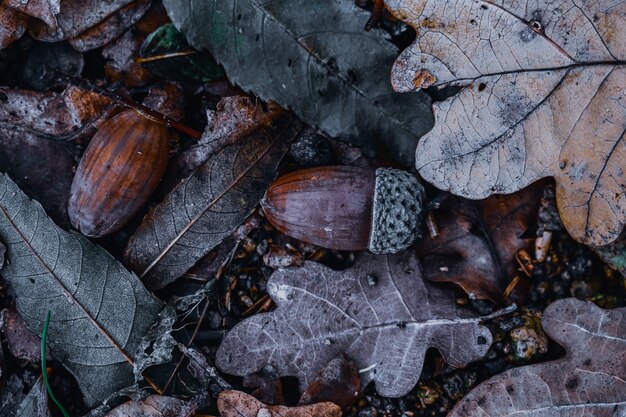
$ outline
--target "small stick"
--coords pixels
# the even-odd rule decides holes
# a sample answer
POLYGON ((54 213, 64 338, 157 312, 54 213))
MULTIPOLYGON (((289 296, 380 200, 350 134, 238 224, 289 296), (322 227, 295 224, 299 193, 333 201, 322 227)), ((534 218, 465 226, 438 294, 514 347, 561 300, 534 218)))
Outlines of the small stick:
POLYGON ((146 62, 151 62, 160 60, 173 58, 191 55, 197 53, 197 51, 182 51, 180 52, 174 52, 166 54, 157 55, 149 57, 138 57, 134 58, 134 62, 137 63, 142 64, 146 62))

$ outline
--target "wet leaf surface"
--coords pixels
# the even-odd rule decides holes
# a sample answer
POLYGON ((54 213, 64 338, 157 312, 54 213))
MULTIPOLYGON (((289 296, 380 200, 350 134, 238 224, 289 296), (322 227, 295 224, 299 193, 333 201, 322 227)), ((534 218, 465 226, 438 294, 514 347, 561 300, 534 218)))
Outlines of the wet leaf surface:
POLYGON ((426 349, 435 346, 452 366, 462 366, 483 356, 491 344, 491 334, 487 328, 479 324, 481 318, 471 317, 471 313, 456 305, 453 293, 428 283, 422 279, 420 264, 415 255, 409 252, 391 256, 381 256, 362 254, 352 268, 339 272, 308 260, 303 267, 280 270, 274 273, 267 284, 268 292, 278 307, 274 312, 252 316, 234 327, 222 342, 216 356, 216 365, 225 372, 241 376, 257 371, 269 364, 281 375, 298 376, 301 388, 307 387, 321 368, 338 355, 344 353, 355 362, 359 369, 363 385, 375 380, 377 391, 386 396, 397 397, 406 394, 416 383, 420 374, 426 349))
POLYGON ((579 3, 569 0, 563 2, 537 1, 508 2, 463 0, 450 7, 440 1, 386 0, 387 9, 419 31, 417 40, 399 56, 392 72, 392 83, 397 91, 412 91, 431 84, 440 87, 451 85, 464 87, 461 92, 446 101, 434 104, 436 125, 420 142, 416 155, 416 166, 423 178, 440 188, 467 198, 483 198, 494 193, 512 193, 543 177, 554 177, 557 184, 557 200, 562 220, 569 233, 578 241, 597 246, 610 243, 620 234, 626 219, 626 177, 624 173, 626 121, 626 42, 626 29, 622 23, 626 17, 626 3, 607 0, 579 3))
POLYGON ((268 184, 275 178, 277 166, 286 152, 290 142, 300 130, 300 122, 287 119, 272 130, 260 129, 240 142, 230 146, 211 158, 188 178, 182 182, 167 196, 163 202, 146 216, 137 231, 130 239, 124 257, 127 264, 139 274, 149 288, 161 288, 180 277, 212 249, 235 230, 253 210, 263 195, 268 184))
POLYGON ((565 347, 567 353, 564 358, 554 361, 512 369, 494 377, 478 386, 459 403, 451 413, 449 417, 466 417, 481 416, 485 417, 528 416, 621 416, 626 410, 626 308, 603 310, 592 303, 570 298, 552 303, 543 314, 542 327, 549 336, 565 347))
POLYGON ((7 246, 7 263, 1 271, 3 277, 12 287, 16 295, 17 310, 32 332, 40 334, 48 310, 52 313, 48 336, 48 346, 54 357, 76 376, 87 404, 93 405, 133 382, 132 371, 133 356, 140 340, 156 320, 161 304, 143 287, 138 279, 105 251, 78 234, 63 231, 48 218, 39 204, 27 198, 7 176, 0 175, 0 238, 7 246))
POLYGON ((275 406, 268 406, 260 402, 253 397, 240 391, 224 391, 218 398, 218 407, 222 417, 293 417, 341 417, 342 413, 340 408, 333 403, 327 402, 297 407, 275 406))
POLYGON ((304 0, 287 0, 268 2, 253 0, 237 1, 165 0, 164 4, 173 22, 187 37, 191 45, 200 50, 209 50, 224 67, 231 81, 267 101, 273 100, 283 107, 292 110, 305 121, 319 127, 331 136, 342 138, 372 151, 387 147, 392 156, 410 166, 418 138, 433 126, 429 108, 430 100, 425 94, 400 95, 393 92, 389 86, 388 71, 398 51, 383 31, 364 32, 363 28, 369 14, 349 1, 335 0, 323 3, 304 0))
POLYGON ((431 281, 440 282, 452 282, 460 286, 471 297, 490 300, 497 303, 502 303, 504 290, 517 273, 518 264, 515 259, 517 252, 523 249, 531 251, 535 239, 527 237, 537 218, 541 197, 545 184, 539 183, 513 194, 506 196, 493 196, 481 201, 472 201, 455 198, 450 199, 443 204, 442 208, 433 212, 435 221, 439 229, 439 235, 433 238, 427 234, 417 244, 416 248, 423 265, 424 276, 431 281))

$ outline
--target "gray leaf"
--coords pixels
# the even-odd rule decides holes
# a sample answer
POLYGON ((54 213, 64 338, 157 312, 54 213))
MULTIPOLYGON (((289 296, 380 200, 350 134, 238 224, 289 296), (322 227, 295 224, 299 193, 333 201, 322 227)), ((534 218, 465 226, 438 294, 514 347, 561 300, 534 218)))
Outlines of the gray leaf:
POLYGON ((564 358, 554 361, 512 369, 496 376, 478 386, 463 399, 452 411, 449 417, 504 417, 508 416, 527 417, 572 417, 579 416, 608 417, 626 416, 626 308, 603 310, 592 303, 570 298, 554 302, 544 311, 542 326, 547 334, 566 348, 567 353, 564 358))
POLYGON ((28 394, 20 404, 16 412, 16 417, 50 417, 48 406, 48 395, 44 386, 41 376, 35 383, 28 394))
POLYGON ((134 359, 128 355, 135 352, 141 338, 156 320, 161 305, 141 284, 135 275, 129 272, 109 254, 80 235, 63 231, 50 220, 37 202, 30 200, 6 175, 0 175, 0 239, 7 245, 7 263, 1 272, 15 291, 18 311, 31 331, 40 335, 48 311, 53 312, 48 333, 48 347, 54 355, 77 379, 88 405, 94 405, 118 389, 131 384, 133 380, 132 364, 134 359))
POLYGON ((246 90, 252 91, 264 100, 274 100, 283 107, 293 110, 301 119, 319 127, 330 135, 367 147, 369 151, 378 150, 382 141, 386 143, 393 155, 406 165, 411 165, 418 138, 429 130, 433 124, 429 97, 422 93, 403 96, 392 91, 389 79, 390 70, 398 52, 383 30, 367 32, 363 29, 369 15, 350 0, 311 1, 307 0, 164 0, 170 18, 179 30, 186 34, 191 45, 198 49, 208 49, 223 66, 231 80, 246 90))
POLYGON ((384 396, 397 397, 404 395, 417 383, 426 350, 430 347, 437 347, 448 363, 454 366, 462 366, 483 356, 491 344, 492 336, 487 328, 479 324, 480 318, 468 317, 469 312, 457 306, 453 292, 428 283, 422 278, 419 261, 411 250, 397 255, 381 256, 362 254, 356 265, 347 271, 335 271, 314 262, 305 262, 304 267, 279 270, 272 275, 268 283, 268 291, 278 308, 274 312, 254 316, 235 326, 223 341, 217 352, 216 363, 223 371, 241 376, 255 372, 269 364, 281 375, 299 376, 301 388, 305 388, 324 365, 341 353, 345 353, 360 367, 363 386, 373 380, 379 393, 384 396))
POLYGON ((300 122, 290 121, 286 128, 275 127, 276 131, 262 129, 210 158, 207 162, 181 183, 165 198, 163 202, 146 216, 137 231, 130 239, 124 257, 128 265, 140 274, 147 287, 154 289, 164 287, 183 274, 241 224, 259 202, 269 184, 275 177, 278 164, 287 150, 289 143, 300 129, 300 122))

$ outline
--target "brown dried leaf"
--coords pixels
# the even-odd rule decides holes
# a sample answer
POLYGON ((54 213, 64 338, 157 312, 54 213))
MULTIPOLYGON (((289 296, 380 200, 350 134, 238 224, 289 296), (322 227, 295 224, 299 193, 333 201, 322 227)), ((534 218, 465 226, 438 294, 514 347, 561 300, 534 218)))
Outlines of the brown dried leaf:
POLYGON ((5 0, 4 5, 29 16, 39 19, 53 30, 55 30, 57 26, 57 21, 56 17, 60 12, 60 0, 5 0))
POLYGON ((322 402, 331 402, 339 406, 346 411, 353 405, 356 400, 361 388, 361 381, 358 369, 354 363, 343 354, 332 360, 321 370, 302 395, 299 401, 298 405, 307 405, 322 402))
POLYGON ((105 1, 93 0, 75 1, 63 0, 60 6, 60 13, 56 15, 57 27, 53 28, 43 22, 32 22, 29 26, 29 33, 36 39, 49 42, 55 42, 67 39, 77 50, 84 51, 102 46, 121 35, 127 29, 140 19, 150 5, 150 0, 115 0, 105 1))
POLYGON ((297 376, 303 389, 313 380, 321 368, 338 355, 344 353, 356 363, 360 370, 363 385, 375 380, 377 389, 383 396, 398 397, 404 395, 417 384, 426 350, 435 346, 452 366, 463 366, 482 357, 489 347, 492 337, 488 329, 480 324, 481 319, 456 304, 453 292, 433 285, 422 279, 418 258, 410 251, 396 255, 382 256, 363 253, 352 268, 342 271, 335 271, 309 260, 301 268, 289 268, 274 272, 267 284, 268 292, 278 307, 274 312, 254 315, 235 326, 224 339, 216 354, 216 365, 224 371, 241 377, 271 365, 281 376, 297 376))
POLYGON ((504 290, 516 273, 517 267, 515 256, 521 249, 532 250, 534 240, 523 236, 536 220, 542 194, 545 183, 538 183, 509 196, 496 195, 478 202, 454 198, 445 202, 440 209, 433 213, 440 231, 437 237, 425 236, 417 243, 416 250, 422 262, 424 276, 431 281, 455 283, 471 296, 480 299, 488 299, 497 303, 502 303, 504 290))
POLYGON ((187 402, 171 397, 152 395, 141 401, 129 401, 115 408, 105 416, 108 417, 189 417, 193 415, 198 406, 192 402, 187 402))
POLYGON ((296 407, 276 406, 268 406, 260 402, 253 397, 240 391, 231 391, 223 391, 218 397, 217 404, 222 417, 341 417, 342 413, 341 408, 332 403, 328 402, 296 407))
MULTIPOLYGON (((21 317, 17 313, 14 307, 0 311, 0 330, 4 333, 9 350, 14 357, 20 359, 35 363, 41 360, 40 338, 29 330, 21 317)), ((50 358, 49 354, 46 356, 50 358)))
POLYGON ((556 416, 570 417, 579 416, 614 417, 626 415, 626 308, 603 310, 592 303, 570 298, 552 303, 544 312, 542 325, 547 334, 566 348, 566 356, 559 360, 511 369, 482 383, 466 396, 450 413, 448 417, 494 417, 517 416, 521 417, 556 416))
POLYGON ((0 3, 0 49, 4 49, 11 43, 22 35, 26 28, 26 16, 0 3))
POLYGON ((434 77, 433 86, 457 85, 464 87, 458 95, 434 105, 436 123, 434 129, 421 139, 416 154, 416 165, 423 177, 438 187, 468 198, 483 198, 494 193, 512 193, 538 179, 551 176, 556 179, 558 207, 565 226, 574 239, 593 245, 605 245, 617 238, 624 226, 626 217, 625 147, 626 105, 626 2, 611 0, 551 2, 547 0, 510 2, 499 0, 460 0, 452 5, 436 0, 386 0, 389 11, 418 30, 417 41, 400 55, 392 70, 392 83, 397 91, 412 91, 420 88, 415 75, 427 73, 434 77))
POLYGON ((75 144, 82 144, 92 136, 100 125, 118 109, 110 100, 99 95, 69 86, 63 93, 40 93, 24 90, 2 90, 0 94, 0 118, 0 171, 8 173, 29 196, 41 202, 49 215, 60 225, 65 226, 69 225, 67 206, 75 161, 69 147, 75 144))

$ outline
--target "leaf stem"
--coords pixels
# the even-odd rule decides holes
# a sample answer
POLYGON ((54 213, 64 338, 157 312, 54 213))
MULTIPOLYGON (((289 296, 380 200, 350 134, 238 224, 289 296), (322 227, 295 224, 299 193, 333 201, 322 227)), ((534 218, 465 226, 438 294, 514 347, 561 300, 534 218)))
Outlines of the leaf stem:
POLYGON ((59 409, 62 413, 64 417, 69 417, 68 413, 62 405, 57 399, 53 393, 50 384, 49 384, 46 366, 46 342, 49 323, 51 316, 51 312, 49 309, 44 323, 41 339, 41 360, 42 376, 44 384, 49 396, 59 409))

